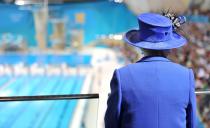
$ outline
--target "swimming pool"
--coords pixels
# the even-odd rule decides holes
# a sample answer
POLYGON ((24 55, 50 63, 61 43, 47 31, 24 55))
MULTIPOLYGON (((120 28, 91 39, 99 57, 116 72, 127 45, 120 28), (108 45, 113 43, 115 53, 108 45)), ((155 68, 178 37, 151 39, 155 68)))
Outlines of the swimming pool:
POLYGON ((0 64, 4 64, 13 65, 17 64, 21 62, 25 64, 25 65, 29 65, 29 66, 35 63, 38 63, 44 65, 49 64, 54 65, 58 65, 64 63, 65 63, 70 66, 73 67, 80 65, 82 65, 89 66, 91 62, 92 56, 90 55, 83 55, 75 53, 69 54, 20 54, 14 53, 16 54, 11 53, 9 54, 0 54, 0 64))
MULTIPOLYGON (((30 102, 26 101, 20 102, 0 102, 0 128, 67 128, 71 122, 72 118, 73 118, 74 110, 76 106, 78 101, 74 100, 69 101, 67 100, 60 101, 36 101, 30 102)), ((85 76, 81 75, 74 75, 70 76, 20 76, 16 77, 2 76, 0 78, 0 96, 20 96, 27 95, 25 96, 40 95, 45 95, 68 94, 79 94, 81 90, 82 86, 84 82, 85 76)))

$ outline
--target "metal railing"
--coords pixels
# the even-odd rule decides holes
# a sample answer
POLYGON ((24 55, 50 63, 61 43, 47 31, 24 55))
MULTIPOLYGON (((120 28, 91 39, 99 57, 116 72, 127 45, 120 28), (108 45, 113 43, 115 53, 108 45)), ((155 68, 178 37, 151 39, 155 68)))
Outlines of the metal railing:
POLYGON ((204 91, 195 91, 196 96, 197 95, 202 94, 210 94, 210 90, 206 90, 204 91))
POLYGON ((68 100, 83 99, 95 99, 99 98, 99 94, 72 94, 70 95, 46 95, 30 96, 12 96, 4 97, 0 97, 0 102, 18 101, 34 101, 49 100, 68 100))
MULTIPOLYGON (((97 93, 94 94, 78 94, 62 95, 46 95, 30 96, 14 96, 0 97, 0 102, 19 101, 33 101, 50 100, 67 100, 84 99, 97 99, 99 98, 99 94, 97 93)), ((195 94, 198 95, 206 94, 210 94, 210 90, 205 90, 207 91, 196 91, 195 94)))

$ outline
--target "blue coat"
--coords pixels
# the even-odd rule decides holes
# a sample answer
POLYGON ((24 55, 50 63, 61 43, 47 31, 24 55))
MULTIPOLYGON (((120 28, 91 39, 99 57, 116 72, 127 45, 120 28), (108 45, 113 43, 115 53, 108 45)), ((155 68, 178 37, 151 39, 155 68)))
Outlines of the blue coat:
POLYGON ((115 70, 114 74, 111 81, 111 93, 109 96, 107 104, 107 110, 105 116, 105 128, 195 128, 196 116, 196 104, 194 84, 194 76, 192 70, 184 67, 178 64, 174 63, 166 58, 162 57, 145 57, 135 64, 131 64, 122 68, 115 70))

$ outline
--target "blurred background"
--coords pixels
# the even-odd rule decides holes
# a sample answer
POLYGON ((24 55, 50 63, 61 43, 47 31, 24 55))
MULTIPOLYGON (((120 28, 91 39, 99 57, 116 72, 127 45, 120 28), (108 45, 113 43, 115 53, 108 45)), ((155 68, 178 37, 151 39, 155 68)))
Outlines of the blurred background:
MULTIPOLYGON (((109 85, 114 69, 119 68, 130 63, 134 63, 142 57, 141 50, 126 45, 123 39, 124 33, 130 29, 138 28, 137 15, 143 12, 156 12, 160 13, 167 10, 178 15, 185 15, 187 19, 187 23, 181 28, 180 33, 184 34, 188 40, 188 45, 181 48, 172 50, 171 59, 176 62, 194 69, 197 91, 210 90, 210 4, 210 0, 117 0, 0 0, 0 96, 26 96, 49 95, 78 94, 88 94, 99 93, 99 99, 66 100, 46 101, 0 102, 0 128, 70 128, 104 128, 103 121, 107 98, 110 91, 109 85)), ((210 95, 206 94, 199 94, 197 97, 197 123, 196 128, 210 128, 210 95)))

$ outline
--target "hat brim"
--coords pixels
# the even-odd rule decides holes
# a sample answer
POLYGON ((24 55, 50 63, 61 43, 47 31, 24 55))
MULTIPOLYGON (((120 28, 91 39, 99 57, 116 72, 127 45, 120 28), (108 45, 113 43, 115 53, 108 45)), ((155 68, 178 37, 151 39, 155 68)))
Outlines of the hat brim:
POLYGON ((187 42, 187 40, 182 36, 175 32, 174 31, 171 39, 172 40, 168 40, 163 42, 150 42, 142 40, 139 39, 139 30, 132 30, 128 31, 125 35, 124 40, 127 41, 125 42, 136 47, 148 49, 159 50, 165 50, 169 49, 178 48, 186 44, 187 42))

